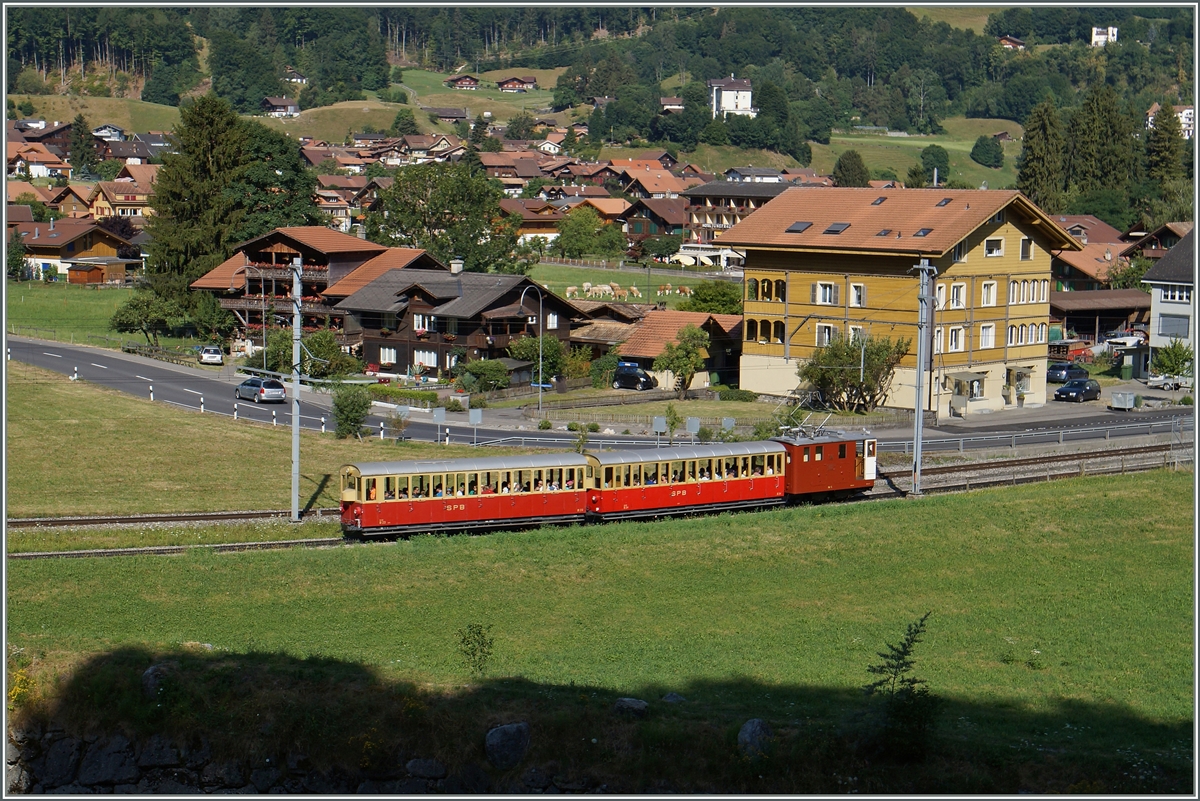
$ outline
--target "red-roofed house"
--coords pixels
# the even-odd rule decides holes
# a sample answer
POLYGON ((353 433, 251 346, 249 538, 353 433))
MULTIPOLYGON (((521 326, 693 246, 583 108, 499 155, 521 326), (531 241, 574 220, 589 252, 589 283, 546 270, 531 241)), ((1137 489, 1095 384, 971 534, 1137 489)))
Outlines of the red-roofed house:
POLYGON ((464 90, 474 90, 478 89, 480 82, 478 78, 470 75, 464 75, 460 76, 455 76, 444 81, 450 88, 464 90))
MULTIPOLYGON (((648 370, 652 367, 654 359, 661 355, 667 344, 676 341, 679 331, 689 324, 705 330, 710 335, 710 345, 705 356, 705 368, 694 376, 691 388, 709 387, 709 372, 717 372, 723 384, 738 382, 738 368, 742 345, 742 316, 670 310, 657 310, 647 312, 628 339, 619 346, 620 359, 636 362, 648 370)), ((674 376, 668 374, 656 374, 661 388, 672 388, 675 382, 674 376)))

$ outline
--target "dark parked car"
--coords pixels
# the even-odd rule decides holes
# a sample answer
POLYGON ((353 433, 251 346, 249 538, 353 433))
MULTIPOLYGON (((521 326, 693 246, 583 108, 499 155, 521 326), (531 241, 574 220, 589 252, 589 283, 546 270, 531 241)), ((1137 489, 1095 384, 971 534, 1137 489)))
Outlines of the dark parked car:
POLYGON ((641 390, 645 390, 657 387, 658 381, 647 373, 635 363, 629 362, 620 362, 614 374, 613 389, 623 388, 641 390))
POLYGON ((242 400, 252 400, 256 403, 264 401, 271 401, 286 402, 286 388, 280 381, 269 378, 252 377, 244 381, 235 388, 235 398, 242 400))
POLYGON ((1047 369, 1046 381, 1050 383, 1062 383, 1076 379, 1085 379, 1089 377, 1089 372, 1082 366, 1067 362, 1051 363, 1047 369))
POLYGON ((1057 390, 1054 396, 1055 400, 1069 400, 1077 402, 1082 402, 1088 400, 1099 399, 1101 395, 1101 388, 1097 381, 1090 379, 1072 379, 1057 390))

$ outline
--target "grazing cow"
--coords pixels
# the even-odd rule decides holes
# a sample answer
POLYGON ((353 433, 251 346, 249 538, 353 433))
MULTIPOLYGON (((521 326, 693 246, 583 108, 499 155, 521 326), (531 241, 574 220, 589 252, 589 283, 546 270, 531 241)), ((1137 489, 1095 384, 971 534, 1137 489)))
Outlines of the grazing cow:
POLYGON ((671 284, 667 283, 658 287, 657 296, 665 296, 670 294, 672 288, 671 284))
POLYGON ((614 293, 621 290, 622 288, 619 283, 614 282, 610 282, 609 286, 613 289, 614 293))
POLYGON ((608 285, 598 285, 593 288, 599 292, 601 296, 605 296, 610 297, 614 295, 614 291, 612 287, 608 285))
POLYGON ((570 286, 565 288, 565 297, 568 298, 574 297, 578 297, 579 293, 578 287, 574 286, 570 286))
POLYGON ((592 289, 592 284, 589 282, 585 282, 582 284, 582 288, 585 295, 589 295, 592 289))
POLYGON ((635 286, 631 285, 628 291, 629 294, 635 297, 640 298, 643 296, 639 289, 635 286))
POLYGON ((693 293, 692 288, 687 286, 681 286, 677 288, 677 293, 682 296, 691 297, 693 293))
POLYGON ((623 289, 617 289, 614 294, 616 299, 622 301, 627 301, 629 293, 623 289))

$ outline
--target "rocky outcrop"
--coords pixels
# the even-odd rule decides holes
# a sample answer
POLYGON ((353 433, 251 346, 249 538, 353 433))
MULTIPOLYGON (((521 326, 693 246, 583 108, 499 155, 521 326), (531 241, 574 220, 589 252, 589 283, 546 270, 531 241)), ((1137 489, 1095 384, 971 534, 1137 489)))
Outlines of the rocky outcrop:
POLYGON ((485 750, 488 761, 498 770, 508 770, 517 766, 524 757, 530 744, 530 728, 527 722, 519 722, 495 727, 488 731, 485 740, 485 750))
POLYGON ((737 738, 738 748, 742 755, 751 760, 755 760, 767 755, 773 740, 773 731, 763 720, 755 718, 747 721, 740 729, 737 738))

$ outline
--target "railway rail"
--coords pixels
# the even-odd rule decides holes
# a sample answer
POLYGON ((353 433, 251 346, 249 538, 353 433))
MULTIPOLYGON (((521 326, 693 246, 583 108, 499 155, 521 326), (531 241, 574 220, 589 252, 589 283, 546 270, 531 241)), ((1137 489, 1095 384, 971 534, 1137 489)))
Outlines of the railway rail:
MULTIPOLYGON (((956 480, 923 486, 923 493, 932 494, 1042 482, 1085 475, 1113 475, 1194 463, 1194 448, 1191 443, 1153 445, 1015 459, 992 460, 926 468, 921 469, 923 477, 962 477, 956 480)), ((74 558, 141 555, 176 555, 200 548, 219 553, 304 547, 335 547, 352 544, 341 537, 254 542, 15 553, 7 554, 8 559, 74 558)), ((8 527, 35 527, 60 528, 105 525, 133 525, 145 523, 181 523, 235 521, 251 519, 286 518, 290 512, 282 510, 265 511, 58 518, 28 518, 7 520, 8 527)), ((909 472, 880 470, 877 486, 862 496, 866 501, 908 496, 911 492, 902 485, 912 478, 909 472)), ((337 518, 338 509, 323 508, 307 512, 306 519, 337 518)))

